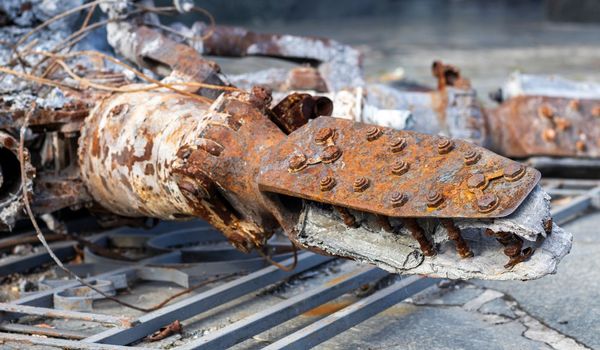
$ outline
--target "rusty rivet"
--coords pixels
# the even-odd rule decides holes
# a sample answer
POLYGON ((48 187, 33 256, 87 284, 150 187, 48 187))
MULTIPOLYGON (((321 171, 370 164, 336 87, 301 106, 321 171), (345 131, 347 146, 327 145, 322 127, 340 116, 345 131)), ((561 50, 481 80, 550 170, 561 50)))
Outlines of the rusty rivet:
POLYGON ((515 181, 519 179, 524 176, 525 172, 525 166, 516 162, 512 162, 503 169, 503 176, 509 181, 515 181))
POLYGON ((470 188, 484 188, 486 185, 488 181, 484 174, 480 173, 475 173, 468 178, 467 182, 467 186, 470 188))
POLYGON ((354 192, 362 192, 368 188, 369 186, 369 180, 365 177, 359 177, 355 179, 353 183, 353 188, 354 192))
POLYGON ((478 198, 477 202, 478 210, 483 213, 487 213, 492 211, 498 207, 499 201, 498 197, 494 194, 492 193, 488 193, 478 198))
POLYGON ((585 141, 581 140, 578 140, 575 145, 577 150, 580 152, 584 152, 585 151, 587 147, 585 141))
POLYGON ((393 153, 397 153, 403 150, 406 146, 407 142, 405 138, 403 137, 392 140, 390 143, 390 146, 391 150, 393 153))
POLYGON ((442 195, 442 194, 435 190, 431 190, 427 195, 426 200, 427 198, 427 203, 428 207, 434 208, 439 207, 442 203, 444 199, 442 195))
POLYGON ((307 167, 307 158, 304 154, 298 153, 296 153, 290 158, 288 164, 288 168, 290 172, 296 172, 301 170, 307 167))
POLYGON ((327 140, 334 136, 334 130, 328 127, 324 127, 324 128, 319 129, 315 135, 314 139, 316 144, 325 144, 327 140))
POLYGON ((402 175, 408 171, 409 169, 409 163, 406 162, 402 160, 399 159, 394 162, 391 171, 394 175, 402 175))
POLYGON ((392 205, 392 207, 396 207, 395 208, 403 206, 407 200, 407 196, 404 194, 400 192, 392 192, 390 197, 390 201, 392 205))
POLYGON ((326 147, 325 147, 321 155, 321 159, 323 163, 331 163, 337 160, 341 156, 342 152, 337 146, 331 145, 326 147))
POLYGON ((453 148, 454 147, 454 143, 452 140, 445 138, 439 141, 437 146, 438 148, 438 153, 441 154, 446 154, 450 152, 453 148))
POLYGON ((542 138, 547 142, 551 142, 555 141, 556 137, 556 132, 554 129, 550 128, 546 128, 543 132, 542 134, 542 138))
POLYGON ((600 117, 600 105, 597 105, 593 107, 591 112, 592 116, 596 117, 600 117))
POLYGON ((542 104, 538 109, 538 115, 543 118, 552 119, 554 115, 554 111, 552 107, 551 106, 547 104, 542 104))
POLYGON ((580 101, 576 99, 574 99, 568 102, 570 103, 568 104, 569 108, 573 110, 578 111, 580 107, 580 101))
POLYGON ((375 126, 372 126, 368 128, 366 132, 366 137, 368 141, 373 141, 379 138, 382 134, 383 133, 381 129, 375 126))
POLYGON ((466 165, 472 165, 477 163, 481 157, 481 153, 476 150, 472 149, 471 149, 464 153, 464 161, 466 165))
POLYGON ((330 176, 324 176, 320 181, 320 190, 323 191, 330 191, 336 184, 336 182, 334 178, 330 176))
POLYGON ((564 131, 567 129, 571 127, 571 123, 568 119, 562 118, 555 118, 555 120, 556 128, 560 131, 564 131))

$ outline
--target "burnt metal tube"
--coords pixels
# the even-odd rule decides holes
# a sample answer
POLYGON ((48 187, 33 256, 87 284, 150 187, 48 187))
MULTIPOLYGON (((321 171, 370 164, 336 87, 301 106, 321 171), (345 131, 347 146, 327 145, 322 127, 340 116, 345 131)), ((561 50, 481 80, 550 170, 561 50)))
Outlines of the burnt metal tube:
POLYGON ((285 135, 255 106, 264 107, 256 96, 246 94, 222 96, 211 105, 200 100, 174 93, 160 92, 140 92, 124 94, 115 94, 99 103, 84 123, 80 140, 79 157, 82 179, 94 200, 113 213, 130 217, 151 217, 170 220, 201 217, 221 231, 239 249, 245 251, 261 246, 271 234, 277 223, 261 203, 253 175, 258 171, 260 152, 267 146, 285 135))

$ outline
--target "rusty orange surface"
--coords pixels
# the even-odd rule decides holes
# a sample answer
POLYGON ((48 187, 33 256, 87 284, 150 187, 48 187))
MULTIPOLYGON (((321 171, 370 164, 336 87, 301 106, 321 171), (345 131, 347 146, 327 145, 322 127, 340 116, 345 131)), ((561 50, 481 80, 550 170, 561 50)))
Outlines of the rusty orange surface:
POLYGON ((259 185, 262 190, 394 217, 494 218, 509 215, 515 210, 539 181, 540 173, 536 170, 464 141, 406 131, 377 127, 342 119, 321 116, 294 132, 272 150, 268 157, 269 163, 263 163, 258 179, 259 185), (327 127, 333 131, 332 136, 324 142, 314 136, 327 134, 327 127), (298 159, 305 159, 306 163, 304 167, 297 165, 298 159), (290 168, 291 159, 295 164, 290 168))

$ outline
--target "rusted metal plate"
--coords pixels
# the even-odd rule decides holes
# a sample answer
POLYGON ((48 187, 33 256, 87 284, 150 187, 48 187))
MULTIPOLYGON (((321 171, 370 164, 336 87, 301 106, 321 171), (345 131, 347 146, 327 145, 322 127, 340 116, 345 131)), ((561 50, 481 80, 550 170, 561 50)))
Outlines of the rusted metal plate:
POLYGON ((271 164, 263 164, 258 182, 262 191, 278 193, 394 217, 437 217, 490 218, 507 216, 515 210, 539 181, 540 173, 536 170, 493 153, 485 149, 463 141, 411 132, 377 127, 336 118, 320 117, 289 135, 287 139, 273 149, 269 159, 271 164))
POLYGON ((517 96, 506 101, 499 107, 491 111, 488 120, 490 127, 494 150, 509 157, 520 157, 543 156, 593 158, 600 157, 600 100, 594 99, 580 99, 538 96, 517 96))

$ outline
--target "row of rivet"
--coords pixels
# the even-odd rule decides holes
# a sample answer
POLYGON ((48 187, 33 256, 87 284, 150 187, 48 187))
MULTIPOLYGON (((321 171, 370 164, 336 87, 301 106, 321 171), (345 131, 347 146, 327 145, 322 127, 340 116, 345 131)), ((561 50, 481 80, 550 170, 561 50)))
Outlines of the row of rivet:
MULTIPOLYGON (((496 209, 499 204, 499 200, 498 196, 492 193, 488 193, 481 196, 477 199, 477 206, 479 211, 483 213, 488 213, 496 209)), ((441 193, 435 190, 431 190, 426 197, 428 207, 433 208, 439 208, 443 203, 445 198, 441 193)), ((400 192, 392 192, 390 196, 390 202, 393 208, 398 208, 405 204, 408 199, 406 195, 400 192)), ((333 189, 337 183, 335 179, 329 175, 320 179, 320 190, 325 192, 333 189)), ((353 183, 353 188, 354 192, 362 192, 369 187, 369 180, 364 177, 358 177, 353 183)))
MULTIPOLYGON (((539 117, 550 120, 554 127, 547 128, 542 131, 542 139, 547 142, 555 142, 557 135, 555 128, 560 132, 564 131, 571 127, 571 122, 567 119, 558 117, 554 109, 551 105, 545 103, 538 107, 537 113, 539 117)), ((586 151, 587 147, 585 134, 580 134, 579 139, 575 143, 576 150, 580 152, 586 151)), ((571 100, 568 105, 570 109, 579 111, 580 107, 580 103, 579 100, 571 100)), ((600 105, 597 105, 592 108, 591 113, 593 117, 600 117, 600 105)))
MULTIPOLYGON (((486 213, 495 209, 498 205, 499 201, 497 196, 493 194, 486 194, 478 199, 478 207, 479 211, 486 213)), ((504 168, 504 177, 509 181, 516 181, 525 175, 525 169, 521 164, 512 163, 504 168)), ((322 151, 321 158, 322 163, 331 163, 340 158, 342 152, 336 145, 329 145, 322 151)), ((289 168, 291 172, 299 171, 305 168, 307 164, 307 157, 302 154, 294 154, 289 161, 289 168)), ((316 144, 324 144, 335 135, 335 131, 328 127, 319 129, 314 138, 316 144)), ((488 179, 482 174, 476 173, 469 178, 467 184, 469 188, 479 188, 487 186, 488 179)), ((444 199, 443 195, 436 191, 430 191, 427 196, 427 205, 432 208, 437 208, 443 203, 444 199)), ((451 139, 443 138, 437 143, 438 153, 445 154, 453 150, 455 144, 451 139)), ((409 163, 399 159, 394 162, 391 172, 396 175, 401 175, 407 172, 410 167, 409 163)), ((464 153, 464 160, 466 165, 472 165, 478 162, 482 154, 476 150, 470 149, 464 153)), ((390 148, 393 153, 398 153, 406 147, 407 142, 404 136, 390 141, 390 148)), ((335 187, 336 181, 332 176, 326 176, 320 180, 320 191, 329 191, 335 187)), ((364 177, 358 177, 353 183, 353 191, 362 192, 369 187, 370 181, 364 177)), ((402 206, 407 200, 406 195, 394 191, 389 198, 393 207, 402 206)), ((367 129, 366 136, 368 141, 374 141, 384 134, 380 128, 373 126, 367 129)))
MULTIPOLYGON (((549 104, 545 103, 538 107, 537 113, 539 117, 547 119, 553 119, 556 115, 555 109, 549 104)), ((580 107, 580 100, 572 100, 568 102, 568 107, 573 110, 579 111, 580 107)), ((600 105, 595 105, 591 110, 591 115, 594 117, 600 117, 600 105)))

